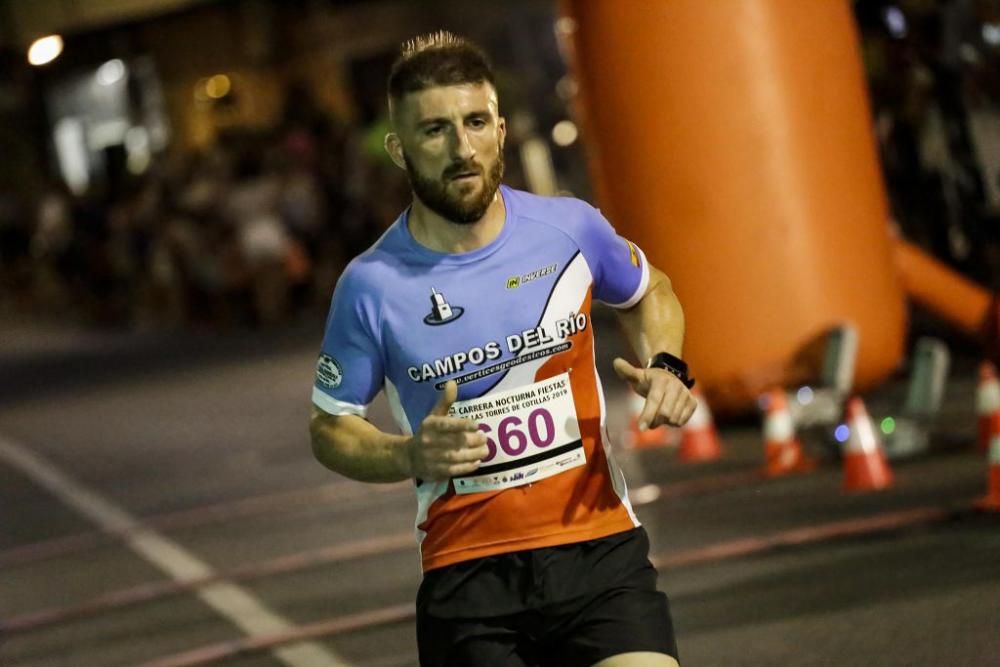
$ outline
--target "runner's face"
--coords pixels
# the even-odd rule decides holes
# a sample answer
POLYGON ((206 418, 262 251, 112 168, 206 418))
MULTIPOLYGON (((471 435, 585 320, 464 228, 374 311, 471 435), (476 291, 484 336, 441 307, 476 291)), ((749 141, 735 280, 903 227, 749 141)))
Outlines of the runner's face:
POLYGON ((503 174, 502 148, 505 136, 504 118, 499 117, 496 91, 487 83, 432 88, 407 95, 401 102, 398 117, 398 132, 401 142, 400 151, 415 195, 429 208, 450 221, 463 224, 473 223, 481 219, 493 200, 503 174))

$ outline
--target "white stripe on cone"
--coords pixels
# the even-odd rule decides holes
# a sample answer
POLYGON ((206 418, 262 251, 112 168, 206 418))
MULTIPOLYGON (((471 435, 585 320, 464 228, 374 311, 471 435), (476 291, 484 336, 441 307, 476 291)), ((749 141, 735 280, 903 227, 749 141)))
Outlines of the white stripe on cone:
POLYGON ((765 420, 764 436, 766 441, 773 442, 783 442, 791 440, 794 436, 794 424, 789 410, 786 408, 769 412, 765 420))
POLYGON ((849 437, 844 450, 850 453, 863 453, 868 454, 877 452, 880 447, 880 443, 869 416, 862 406, 849 422, 849 437))
POLYGON ((645 397, 632 390, 628 391, 628 399, 629 413, 633 418, 637 418, 641 413, 646 401, 645 397))
MULTIPOLYGON (((981 417, 986 416, 993 412, 1000 409, 1000 381, 997 377, 994 369, 986 379, 981 380, 977 388, 976 397, 976 414, 981 417)), ((992 365, 987 362, 983 362, 987 367, 992 369, 992 365)))
POLYGON ((697 403, 696 408, 688 422, 683 427, 695 430, 701 429, 710 425, 712 420, 711 413, 706 401, 698 394, 696 393, 693 395, 697 403))

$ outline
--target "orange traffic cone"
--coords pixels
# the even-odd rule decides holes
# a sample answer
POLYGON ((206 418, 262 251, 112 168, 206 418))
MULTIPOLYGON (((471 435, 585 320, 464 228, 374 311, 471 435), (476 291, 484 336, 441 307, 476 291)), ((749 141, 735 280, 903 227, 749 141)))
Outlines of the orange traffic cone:
POLYGON ((977 443, 980 450, 987 450, 990 442, 991 419, 992 415, 1000 410, 1000 383, 998 379, 996 367, 989 361, 982 361, 979 367, 979 380, 976 393, 976 409, 979 431, 977 443))
POLYGON ((628 399, 629 419, 628 434, 625 441, 630 448, 637 449, 650 449, 671 446, 671 436, 666 426, 660 426, 653 429, 639 430, 638 425, 638 420, 644 406, 646 399, 637 393, 630 390, 628 399))
POLYGON ((860 491, 877 490, 889 487, 892 483, 893 477, 874 426, 861 399, 853 396, 847 403, 846 412, 849 431, 849 436, 843 450, 844 489, 848 491, 860 491))
POLYGON ((691 393, 697 401, 697 407, 688 422, 681 427, 681 439, 678 454, 679 460, 683 462, 694 462, 714 460, 721 456, 721 445, 710 409, 699 389, 695 387, 691 393))
POLYGON ((1000 511, 1000 411, 995 411, 992 415, 989 422, 990 430, 990 436, 988 460, 988 484, 987 495, 975 503, 980 508, 992 511, 1000 511))
POLYGON ((815 462, 803 454, 801 443, 795 435, 794 424, 787 402, 784 391, 780 389, 773 389, 762 397, 765 413, 764 425, 765 453, 764 476, 771 477, 810 470, 815 467, 815 462))

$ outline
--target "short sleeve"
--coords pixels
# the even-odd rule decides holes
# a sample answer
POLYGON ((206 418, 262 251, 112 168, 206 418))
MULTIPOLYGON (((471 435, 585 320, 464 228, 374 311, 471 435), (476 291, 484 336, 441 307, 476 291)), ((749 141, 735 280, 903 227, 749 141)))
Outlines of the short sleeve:
POLYGON ((605 217, 597 209, 587 206, 581 237, 581 249, 591 269, 594 279, 594 297, 613 308, 624 309, 634 306, 644 295, 649 281, 649 268, 644 254, 638 246, 619 235, 605 217))
POLYGON ((313 403, 325 412, 335 415, 351 414, 364 417, 368 406, 382 387, 384 376, 381 353, 375 337, 376 314, 366 304, 368 300, 360 298, 363 294, 358 281, 345 271, 335 289, 327 322, 320 355, 317 363, 312 398, 313 403))

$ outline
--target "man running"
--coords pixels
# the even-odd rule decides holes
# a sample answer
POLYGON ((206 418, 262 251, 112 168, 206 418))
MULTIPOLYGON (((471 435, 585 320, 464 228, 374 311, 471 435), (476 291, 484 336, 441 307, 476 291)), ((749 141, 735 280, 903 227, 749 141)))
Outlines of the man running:
POLYGON ((622 473, 614 462, 606 429, 603 392, 595 365, 590 303, 595 299, 616 308, 629 341, 646 368, 616 358, 614 371, 645 399, 639 428, 685 424, 696 406, 681 353, 684 317, 667 275, 650 266, 640 248, 619 236, 598 210, 577 199, 541 197, 502 186, 505 127, 489 62, 476 45, 441 31, 406 43, 389 76, 389 106, 392 128, 384 144, 393 161, 408 174, 414 196, 412 204, 371 248, 351 262, 336 285, 316 375, 311 426, 313 453, 323 465, 350 478, 367 482, 414 481, 418 507, 416 529, 425 574, 417 596, 418 647, 421 665, 677 666, 677 652, 666 595, 656 590, 657 573, 648 560, 649 540, 630 506, 622 473), (364 419, 367 407, 382 388, 403 435, 385 434, 364 419))

